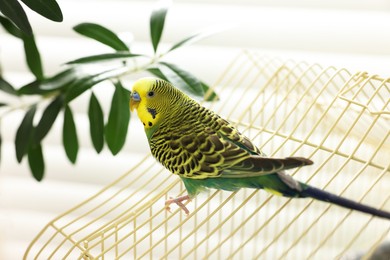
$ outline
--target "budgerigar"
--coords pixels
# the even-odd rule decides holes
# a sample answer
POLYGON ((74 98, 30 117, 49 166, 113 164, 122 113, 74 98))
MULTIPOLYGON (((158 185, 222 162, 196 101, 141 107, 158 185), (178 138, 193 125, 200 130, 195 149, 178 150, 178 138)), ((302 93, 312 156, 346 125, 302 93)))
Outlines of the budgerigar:
POLYGON ((154 78, 143 78, 135 82, 130 99, 130 110, 137 110, 138 117, 142 121, 153 156, 170 171, 180 177, 186 188, 188 195, 168 200, 165 205, 169 209, 170 203, 177 203, 188 215, 188 211, 183 202, 194 197, 199 193, 209 188, 233 191, 243 188, 263 189, 282 196, 302 198, 309 197, 384 218, 390 219, 390 213, 346 199, 295 180, 291 176, 286 174, 285 170, 312 164, 311 160, 299 157, 275 158, 268 157, 253 144, 250 139, 243 135, 231 124, 212 111, 202 106, 166 81, 154 78))

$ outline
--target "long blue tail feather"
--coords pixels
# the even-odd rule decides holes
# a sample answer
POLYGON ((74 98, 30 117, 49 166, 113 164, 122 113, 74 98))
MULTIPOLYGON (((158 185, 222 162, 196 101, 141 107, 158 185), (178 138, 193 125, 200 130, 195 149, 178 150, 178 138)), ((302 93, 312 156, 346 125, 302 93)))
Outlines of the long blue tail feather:
POLYGON ((390 212, 388 212, 374 208, 370 206, 362 204, 352 200, 348 199, 342 197, 328 192, 302 183, 303 188, 304 187, 300 194, 301 197, 310 197, 322 201, 331 203, 346 208, 355 210, 366 213, 371 214, 378 217, 385 218, 390 220, 390 212))

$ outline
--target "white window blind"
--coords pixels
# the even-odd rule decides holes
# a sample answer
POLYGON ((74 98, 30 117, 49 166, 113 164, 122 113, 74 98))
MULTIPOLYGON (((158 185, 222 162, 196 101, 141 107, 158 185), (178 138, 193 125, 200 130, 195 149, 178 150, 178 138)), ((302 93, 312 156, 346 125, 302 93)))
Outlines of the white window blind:
MULTIPOLYGON (((358 71, 365 70, 388 77, 390 64, 390 5, 386 0, 367 1, 308 1, 262 1, 206 0, 200 1, 175 1, 168 15, 162 41, 167 46, 193 33, 215 25, 232 25, 230 29, 170 55, 167 60, 177 63, 210 84, 216 80, 226 66, 242 48, 254 49, 267 55, 345 67, 358 71)), ((131 120, 127 143, 120 155, 113 157, 106 148, 97 156, 91 145, 86 111, 87 97, 81 97, 71 105, 76 113, 76 121, 81 149, 75 166, 71 165, 67 160, 61 144, 62 120, 57 120, 52 131, 44 142, 44 154, 46 161, 46 175, 41 184, 34 181, 29 172, 25 159, 20 166, 16 161, 13 143, 16 130, 23 116, 23 111, 17 111, 1 121, 1 132, 3 139, 0 173, 0 259, 20 259, 29 243, 48 221, 94 193, 121 175, 145 154, 149 152, 141 124, 136 120, 131 120)), ((58 72, 66 61, 83 56, 109 51, 102 45, 77 35, 71 28, 81 22, 95 22, 121 33, 125 39, 135 39, 131 47, 135 52, 151 52, 152 48, 149 42, 149 16, 155 1, 98 1, 58 1, 64 13, 64 22, 59 24, 51 22, 34 13, 28 12, 34 30, 47 74, 58 72), (131 36, 125 32, 133 32, 131 36)), ((4 76, 16 86, 26 83, 33 79, 26 69, 21 43, 0 29, 0 62, 4 76)), ((103 83, 95 91, 107 112, 112 94, 103 83)), ((0 100, 10 100, 10 96, 0 93, 0 100)), ((130 87, 131 81, 140 74, 128 78, 126 87, 130 87)))

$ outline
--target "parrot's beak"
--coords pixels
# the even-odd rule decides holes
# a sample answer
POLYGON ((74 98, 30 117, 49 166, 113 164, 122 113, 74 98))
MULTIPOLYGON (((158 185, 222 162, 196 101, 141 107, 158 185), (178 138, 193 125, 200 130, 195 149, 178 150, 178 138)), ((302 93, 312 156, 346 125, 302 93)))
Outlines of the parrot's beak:
POLYGON ((130 110, 133 111, 133 110, 138 108, 139 102, 140 104, 141 99, 138 93, 136 92, 132 92, 131 96, 130 97, 130 110))

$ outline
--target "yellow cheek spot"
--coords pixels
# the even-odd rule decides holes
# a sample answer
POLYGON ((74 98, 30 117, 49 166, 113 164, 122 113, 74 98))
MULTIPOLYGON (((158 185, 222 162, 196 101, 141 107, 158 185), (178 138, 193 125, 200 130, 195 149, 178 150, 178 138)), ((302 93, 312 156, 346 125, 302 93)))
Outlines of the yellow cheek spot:
POLYGON ((284 196, 283 195, 282 193, 272 189, 266 188, 264 188, 264 190, 274 195, 280 196, 284 196))
POLYGON ((148 110, 146 107, 141 104, 138 108, 137 110, 138 116, 142 122, 145 128, 147 129, 152 127, 156 124, 159 119, 159 114, 154 114, 149 111, 148 110))

